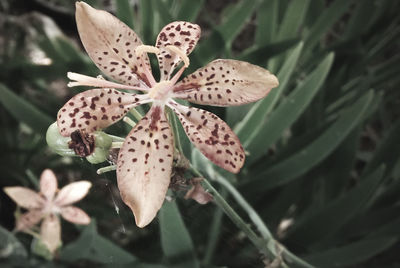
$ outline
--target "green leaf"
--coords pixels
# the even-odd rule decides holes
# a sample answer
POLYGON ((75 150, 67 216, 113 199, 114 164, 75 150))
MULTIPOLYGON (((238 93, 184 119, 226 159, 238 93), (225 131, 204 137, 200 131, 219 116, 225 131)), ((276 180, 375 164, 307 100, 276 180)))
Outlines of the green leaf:
POLYGON ((176 17, 178 21, 179 20, 193 22, 195 21, 204 5, 204 0, 195 0, 197 1, 189 0, 184 0, 180 3, 178 12, 176 17))
POLYGON ((155 9, 157 12, 161 20, 161 28, 165 26, 167 24, 174 21, 174 20, 168 9, 163 1, 156 0, 152 0, 152 6, 156 8, 155 9))
MULTIPOLYGON (((275 41, 289 40, 294 38, 299 35, 299 28, 303 26, 303 22, 309 6, 310 0, 298 0, 294 1, 290 1, 285 13, 285 15, 280 25, 275 41)), ((273 70, 277 70, 281 66, 284 59, 284 55, 281 55, 272 59, 271 59, 268 66, 273 70)))
POLYGON ((284 90, 288 84, 290 78, 294 70, 301 52, 303 45, 302 41, 294 48, 292 52, 288 57, 285 63, 277 75, 278 79, 280 83, 279 87, 272 90, 267 97, 253 105, 242 121, 236 126, 235 130, 240 140, 245 146, 248 144, 253 133, 260 131, 261 130, 256 130, 262 127, 262 124, 267 116, 275 105, 284 90))
POLYGON ((28 255, 26 250, 19 240, 10 232, 1 226, 0 227, 0 259, 10 258, 15 259, 22 258, 26 258, 28 255))
POLYGON ((366 178, 362 180, 360 184, 343 195, 339 198, 332 201, 325 206, 309 215, 301 219, 297 220, 295 224, 288 235, 288 239, 310 245, 323 239, 327 236, 335 236, 335 232, 357 214, 361 212, 370 199, 376 191, 383 178, 385 168, 382 166, 366 178))
POLYGON ((324 267, 328 268, 333 267, 343 267, 353 265, 366 260, 380 253, 387 249, 393 245, 398 241, 398 237, 383 237, 370 239, 366 239, 352 243, 346 245, 341 247, 337 248, 330 249, 326 251, 313 254, 304 258, 304 259, 317 267, 324 267))
POLYGON ((223 22, 215 28, 205 41, 201 42, 195 50, 193 58, 197 61, 200 66, 204 65, 210 61, 220 53, 224 49, 230 47, 235 37, 239 34, 242 29, 246 24, 246 22, 250 20, 254 10, 259 4, 260 0, 255 0, 253 1, 241 1, 233 6, 228 15, 224 18, 223 22))
POLYGON ((141 33, 142 40, 144 44, 152 44, 154 40, 153 39, 153 30, 154 14, 152 5, 152 1, 146 0, 140 0, 139 11, 140 11, 141 33))
POLYGON ((26 124, 35 131, 39 133, 46 133, 48 127, 53 121, 50 117, 28 102, 14 93, 4 85, 0 83, 0 101, 3 105, 17 120, 26 124))
POLYGON ((392 127, 389 132, 385 136, 379 145, 378 149, 375 152, 372 159, 368 163, 363 172, 368 174, 372 170, 383 163, 387 166, 387 171, 389 172, 391 171, 400 155, 400 120, 398 120, 392 127))
POLYGON ((275 37, 278 19, 278 10, 279 0, 265 0, 260 6, 258 10, 256 20, 257 18, 257 26, 255 36, 255 44, 259 47, 265 46, 272 41, 275 41, 275 37))
POLYGON ((245 50, 239 57, 238 55, 238 60, 247 61, 259 65, 265 65, 268 59, 272 58, 273 56, 278 55, 286 51, 291 48, 298 43, 299 39, 293 38, 294 39, 289 39, 273 43, 267 44, 261 47, 255 47, 245 50))
POLYGON ((117 0, 116 3, 116 9, 117 7, 116 13, 117 17, 126 24, 132 29, 134 28, 134 20, 133 7, 130 5, 129 0, 117 0))
POLYGON ((128 252, 108 240, 97 233, 95 222, 93 220, 90 224, 84 228, 79 238, 75 241, 65 246, 60 253, 60 260, 72 262, 81 259, 91 260, 100 263, 106 264, 110 263, 119 264, 127 263, 137 261, 135 257, 128 252))
POLYGON ((304 19, 307 12, 310 0, 299 0, 295 1, 290 1, 285 13, 285 15, 280 25, 278 33, 276 39, 281 40, 289 39, 295 37, 298 33, 300 28, 303 24, 304 19))
POLYGON ((251 192, 260 192, 285 184, 302 175, 325 159, 343 140, 360 122, 363 118, 363 116, 368 110, 374 95, 372 91, 370 91, 340 115, 339 119, 311 143, 295 154, 280 162, 270 168, 260 172, 256 171, 249 177, 254 177, 244 185, 243 190, 251 192))
POLYGON ((333 25, 348 9, 348 8, 355 0, 337 0, 332 2, 330 6, 323 11, 308 32, 305 38, 305 49, 312 49, 318 42, 322 37, 333 25))
POLYGON ((247 165, 253 162, 263 155, 268 150, 269 146, 278 140, 284 130, 289 128, 293 123, 304 111, 323 84, 327 76, 333 61, 333 54, 328 54, 315 69, 305 80, 305 81, 298 86, 293 91, 286 99, 282 100, 281 104, 274 111, 266 123, 252 134, 252 136, 244 146, 251 153, 247 160, 247 165))
POLYGON ((174 267, 199 267, 199 263, 196 256, 192 240, 188 231, 183 221, 178 208, 175 202, 165 202, 159 213, 161 244, 163 251, 165 255, 173 266, 174 267))

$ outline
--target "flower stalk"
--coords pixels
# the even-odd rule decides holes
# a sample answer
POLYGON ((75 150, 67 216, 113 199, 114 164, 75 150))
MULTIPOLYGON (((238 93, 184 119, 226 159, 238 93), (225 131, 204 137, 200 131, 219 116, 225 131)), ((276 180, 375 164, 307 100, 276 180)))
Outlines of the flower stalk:
MULTIPOLYGON (((251 221, 257 228, 260 234, 260 236, 255 233, 251 228, 249 224, 244 221, 229 204, 225 199, 212 185, 207 179, 202 180, 201 185, 213 195, 215 203, 250 240, 260 252, 266 256, 269 260, 282 259, 279 267, 289 267, 288 264, 293 264, 297 267, 312 268, 313 266, 304 261, 292 253, 277 241, 273 237, 271 233, 260 217, 235 188, 222 176, 216 176, 215 180, 223 186, 235 199, 238 203, 247 213, 251 221)), ((198 170, 191 166, 191 171, 195 176, 204 177, 198 170)))

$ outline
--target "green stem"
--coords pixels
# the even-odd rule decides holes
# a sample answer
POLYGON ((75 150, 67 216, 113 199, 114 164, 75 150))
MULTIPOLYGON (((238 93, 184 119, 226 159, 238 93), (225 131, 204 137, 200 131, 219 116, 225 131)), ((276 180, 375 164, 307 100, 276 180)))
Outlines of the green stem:
MULTIPOLYGON (((262 242, 262 241, 258 236, 249 226, 233 209, 219 193, 210 183, 206 178, 202 182, 202 186, 212 194, 214 198, 215 203, 219 206, 238 228, 242 230, 251 241, 259 250, 265 254, 270 257, 274 257, 274 253, 269 250, 262 242)), ((199 172, 197 175, 203 177, 199 172)))
MULTIPOLYGON (((295 265, 297 267, 313 268, 313 266, 304 261, 292 253, 272 237, 271 233, 265 225, 260 217, 241 195, 226 179, 221 176, 215 176, 217 182, 221 183, 233 196, 236 200, 248 214, 253 223, 257 227, 260 232, 262 237, 259 237, 250 227, 233 209, 206 178, 202 182, 202 186, 212 194, 215 202, 233 222, 239 229, 243 231, 250 240, 256 247, 261 252, 267 256, 271 260, 280 259, 284 258, 287 263, 295 265)), ((191 171, 197 176, 205 178, 201 173, 192 167, 191 171)), ((283 261, 279 264, 283 267, 288 267, 283 261)))
MULTIPOLYGON (((216 207, 215 210, 210 229, 209 228, 208 242, 206 247, 206 251, 204 255, 203 261, 203 265, 204 267, 208 267, 213 257, 214 252, 217 245, 218 240, 220 232, 220 227, 222 222, 223 212, 219 207, 216 207)), ((221 196, 226 199, 227 194, 227 190, 223 189, 221 191, 221 196)))

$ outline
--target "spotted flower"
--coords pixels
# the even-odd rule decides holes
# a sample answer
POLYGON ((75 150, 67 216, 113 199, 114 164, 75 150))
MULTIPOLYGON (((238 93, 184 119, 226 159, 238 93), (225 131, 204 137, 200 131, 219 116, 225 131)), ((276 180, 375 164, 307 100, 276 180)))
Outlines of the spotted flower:
POLYGON ((64 136, 70 136, 72 132, 79 129, 89 133, 106 127, 121 119, 133 107, 147 103, 152 103, 150 110, 129 133, 119 152, 117 167, 117 176, 118 186, 123 200, 133 211, 137 225, 141 227, 146 226, 153 219, 163 203, 170 180, 173 160, 174 145, 173 134, 165 113, 165 105, 175 112, 189 138, 198 149, 215 164, 233 173, 237 173, 243 165, 245 156, 244 151, 238 139, 228 125, 215 115, 207 111, 179 104, 173 99, 183 99, 194 103, 218 106, 239 105, 255 101, 267 95, 270 90, 278 85, 278 79, 263 68, 241 61, 222 59, 215 60, 179 81, 180 77, 189 64, 188 55, 192 52, 200 37, 200 26, 184 21, 173 22, 165 26, 158 35, 155 46, 144 46, 136 33, 112 15, 104 11, 97 10, 82 2, 76 2, 76 21, 81 40, 88 54, 101 71, 119 83, 108 81, 100 77, 96 78, 70 72, 68 76, 72 81, 68 86, 91 86, 95 88, 76 95, 60 109, 57 120, 60 133, 64 136), (160 79, 158 83, 152 75, 148 53, 156 54, 160 71, 160 79), (126 93, 115 89, 136 90, 143 94, 126 93))
POLYGON ((70 205, 80 200, 88 193, 91 183, 87 181, 82 181, 74 182, 65 186, 58 191, 57 179, 51 170, 47 169, 42 172, 40 179, 40 192, 37 193, 28 188, 22 187, 5 187, 4 190, 7 195, 21 207, 28 210, 17 219, 16 230, 21 231, 29 230, 43 219, 40 230, 40 239, 49 250, 53 254, 61 242, 61 229, 59 215, 61 215, 64 219, 73 223, 86 225, 90 223, 90 218, 83 210, 70 205))

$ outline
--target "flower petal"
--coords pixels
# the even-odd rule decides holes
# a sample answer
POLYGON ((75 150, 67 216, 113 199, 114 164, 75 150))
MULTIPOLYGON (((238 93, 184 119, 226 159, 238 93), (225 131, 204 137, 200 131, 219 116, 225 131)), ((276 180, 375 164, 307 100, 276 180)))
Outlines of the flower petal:
POLYGON ((202 178, 193 178, 192 180, 191 178, 192 188, 188 190, 184 197, 186 199, 192 199, 199 203, 203 205, 208 203, 213 200, 213 196, 209 193, 205 191, 200 182, 201 182, 202 178))
POLYGON ((149 224, 153 219, 162 205, 170 182, 173 158, 173 135, 165 115, 162 107, 154 105, 148 113, 131 131, 127 137, 119 153, 118 159, 117 176, 118 186, 123 200, 131 209, 135 217, 136 223, 138 227, 143 227, 149 224))
POLYGON ((223 106, 240 105, 256 101, 266 96, 271 89, 279 86, 278 79, 267 70, 255 65, 245 62, 235 60, 221 59, 213 61, 204 67, 199 69, 192 74, 181 80, 174 88, 174 97, 184 99, 194 103, 208 105, 223 106))
POLYGON ((32 209, 41 208, 44 204, 45 201, 43 197, 42 197, 37 193, 27 188, 18 186, 16 187, 6 187, 4 188, 4 192, 19 206, 28 209, 32 209))
POLYGON ((171 45, 178 47, 181 50, 188 55, 190 54, 196 45, 200 37, 201 31, 200 27, 196 24, 191 23, 182 21, 177 21, 169 24, 164 27, 160 32, 157 38, 156 45, 161 51, 157 56, 158 58, 161 75, 161 81, 169 79, 173 71, 178 65, 182 61, 178 54, 172 52, 165 47, 171 45))
POLYGON ((41 193, 45 196, 47 200, 52 200, 58 187, 57 183, 57 179, 53 171, 49 169, 45 169, 42 173, 40 179, 40 187, 41 193))
POLYGON ((18 219, 16 223, 16 229, 19 231, 23 231, 29 229, 30 229, 35 225, 41 220, 43 216, 43 212, 40 210, 31 210, 21 215, 18 219))
POLYGON ((90 223, 90 218, 82 209, 72 206, 66 206, 68 207, 63 207, 61 210, 61 214, 64 219, 73 223, 86 225, 90 223))
POLYGON ((76 2, 76 22, 81 40, 87 52, 96 65, 106 74, 110 76, 114 79, 129 85, 137 86, 141 85, 140 80, 145 81, 148 86, 150 86, 146 78, 144 67, 150 70, 150 64, 146 53, 142 56, 146 66, 142 67, 142 61, 134 53, 136 47, 143 44, 139 37, 128 26, 112 15, 105 11, 95 9, 83 2, 76 2))
POLYGON ((67 185, 62 188, 57 195, 54 202, 59 206, 66 206, 70 204, 74 203, 80 200, 86 196, 89 190, 92 185, 89 181, 77 181, 79 182, 74 182, 67 185))
POLYGON ((40 231, 41 240, 51 253, 53 254, 58 247, 60 246, 61 242, 61 229, 59 217, 53 214, 49 214, 43 221, 41 225, 41 233, 40 231))
POLYGON ((208 158, 217 165, 233 173, 237 173, 244 164, 245 154, 239 140, 235 134, 225 122, 215 115, 207 111, 191 107, 184 106, 171 101, 169 105, 177 115, 182 124, 185 131, 192 143, 208 158))
POLYGON ((61 135, 65 136, 69 136, 76 130, 83 130, 88 133, 104 128, 118 121, 132 108, 146 102, 147 95, 141 95, 131 94, 112 89, 101 88, 89 90, 76 95, 72 98, 58 111, 57 122, 61 135))

